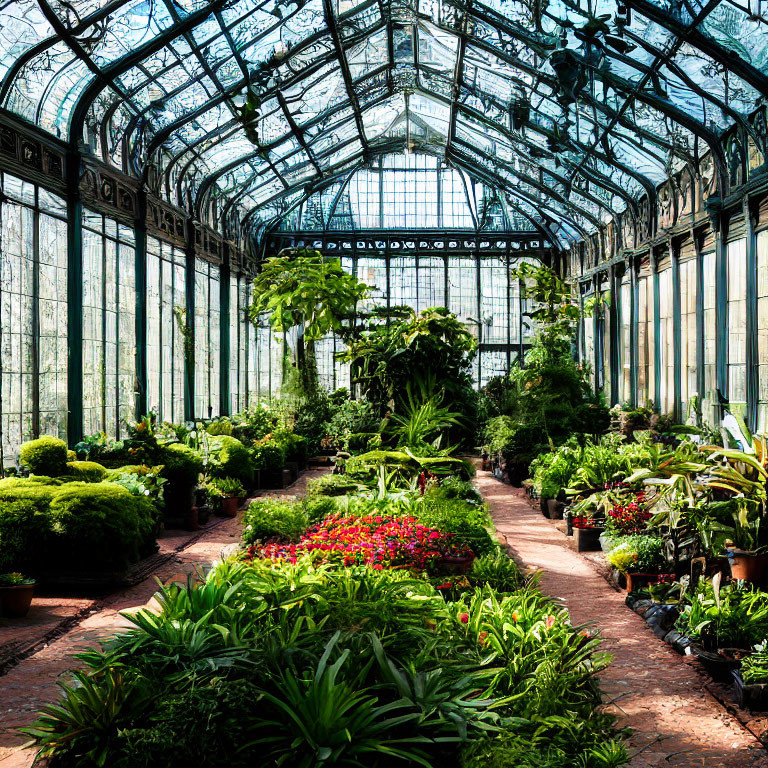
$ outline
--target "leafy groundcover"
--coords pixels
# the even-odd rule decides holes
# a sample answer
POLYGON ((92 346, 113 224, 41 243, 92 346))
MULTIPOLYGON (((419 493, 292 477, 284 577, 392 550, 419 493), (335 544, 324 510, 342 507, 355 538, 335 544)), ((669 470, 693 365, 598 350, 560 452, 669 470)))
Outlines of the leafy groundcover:
MULTIPOLYGON (((587 628, 571 626, 566 612, 518 575, 512 563, 497 551, 477 558, 470 573, 457 577, 435 572, 433 556, 416 555, 414 567, 402 567, 404 546, 445 554, 455 536, 440 530, 432 510, 429 528, 418 522, 418 510, 428 502, 414 498, 402 516, 379 516, 382 504, 373 505, 356 520, 337 515, 318 524, 298 541, 272 541, 219 564, 203 579, 162 587, 157 596, 158 609, 128 616, 133 626, 100 650, 79 655, 86 668, 64 686, 62 702, 46 709, 30 731, 52 766, 168 767, 323 766, 432 766, 548 768, 611 768, 625 763, 628 756, 610 717, 601 711, 596 674, 608 661, 598 650, 599 641, 587 628), (325 533, 344 549, 307 552, 306 540, 325 533), (384 555, 378 559, 366 546, 350 554, 346 547, 373 536, 384 555)), ((479 508, 457 499, 476 517, 479 508)))

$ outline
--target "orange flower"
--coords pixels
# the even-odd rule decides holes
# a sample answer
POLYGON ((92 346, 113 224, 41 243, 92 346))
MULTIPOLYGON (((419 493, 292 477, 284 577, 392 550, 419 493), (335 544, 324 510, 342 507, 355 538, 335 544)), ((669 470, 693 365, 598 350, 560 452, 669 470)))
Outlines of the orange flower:
POLYGON ((517 623, 519 616, 519 612, 516 610, 514 610, 512 614, 512 618, 515 623, 517 623))
POLYGON ((549 615, 545 617, 544 623, 546 628, 548 629, 552 627, 555 623, 556 619, 553 615, 549 615))

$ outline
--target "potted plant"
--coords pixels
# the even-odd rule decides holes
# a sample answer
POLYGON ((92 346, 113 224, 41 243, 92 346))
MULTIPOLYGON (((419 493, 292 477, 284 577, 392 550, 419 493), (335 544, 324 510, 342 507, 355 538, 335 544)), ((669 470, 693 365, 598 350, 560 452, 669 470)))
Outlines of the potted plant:
POLYGON ((740 707, 752 710, 765 710, 768 706, 768 653, 762 645, 762 649, 744 658, 741 662, 740 669, 735 669, 731 671, 734 681, 734 685, 738 703, 740 707))
POLYGON ((604 529, 603 525, 598 521, 588 515, 582 514, 573 514, 570 521, 573 531, 574 540, 577 551, 581 552, 588 551, 598 551, 600 548, 599 538, 604 529))
POLYGON ((214 478, 209 481, 208 486, 210 495, 220 498, 220 515, 232 518, 236 516, 237 511, 242 504, 245 498, 245 491, 241 482, 235 478, 214 478))
POLYGON ((662 574, 661 570, 665 562, 665 548, 664 541, 658 537, 637 535, 624 537, 607 555, 607 559, 612 566, 625 575, 627 592, 631 593, 648 584, 657 582, 661 577, 669 578, 671 574, 662 574))
POLYGON ((23 618, 28 614, 34 594, 35 580, 24 576, 19 572, 0 574, 0 614, 9 618, 23 618))

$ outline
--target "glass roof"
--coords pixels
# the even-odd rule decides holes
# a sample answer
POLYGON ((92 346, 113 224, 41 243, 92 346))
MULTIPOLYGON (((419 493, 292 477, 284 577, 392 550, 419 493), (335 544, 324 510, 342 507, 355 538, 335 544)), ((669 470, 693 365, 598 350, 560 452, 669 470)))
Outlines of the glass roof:
MULTIPOLYGON (((481 208, 493 204, 501 211, 496 220, 511 229, 537 230, 561 245, 593 231, 681 168, 696 170, 703 154, 713 152, 721 195, 728 191, 719 137, 733 125, 763 150, 748 118, 768 93, 768 4, 763 0, 549 0, 19 0, 0 2, 0 104, 6 109, 147 182, 161 196, 223 226, 234 218, 255 230, 301 224, 334 199, 343 200, 352 226, 390 226, 387 212, 368 212, 373 178, 405 178, 414 161, 390 158, 430 158, 415 182, 422 197, 437 200, 437 177, 461 180, 465 211, 433 225, 483 227, 481 208)), ((393 216, 391 227, 431 226, 427 211, 393 216)), ((341 226, 342 214, 323 220, 322 227, 341 226)))

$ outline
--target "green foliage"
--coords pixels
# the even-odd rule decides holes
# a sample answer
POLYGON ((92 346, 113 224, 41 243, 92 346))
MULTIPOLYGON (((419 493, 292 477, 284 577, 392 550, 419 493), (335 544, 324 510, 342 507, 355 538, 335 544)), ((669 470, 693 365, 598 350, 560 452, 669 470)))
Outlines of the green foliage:
POLYGON ((232 436, 234 427, 231 421, 226 416, 211 422, 206 426, 206 431, 209 435, 216 436, 223 435, 232 436))
POLYGON ((19 459, 21 464, 27 468, 32 474, 56 477, 67 473, 68 451, 64 441, 54 437, 46 436, 24 443, 20 448, 19 459))
POLYGON ((209 470, 215 477, 229 477, 234 478, 245 484, 249 484, 253 478, 254 466, 251 454, 244 444, 235 438, 224 434, 208 439, 208 452, 209 470))
POLYGON ((3 558, 13 559, 13 566, 32 572, 60 570, 85 572, 122 569, 153 551, 157 527, 158 511, 151 501, 131 495, 126 489, 109 482, 94 483, 70 482, 54 485, 19 479, 0 480, 0 549, 3 558))
POLYGON ((586 372, 573 360, 572 347, 579 310, 570 286, 563 281, 549 268, 525 263, 513 273, 523 281, 524 295, 534 301, 536 308, 527 314, 538 324, 534 342, 525 357, 524 366, 515 363, 499 398, 502 415, 489 420, 484 438, 490 452, 503 454, 518 481, 532 460, 541 452, 565 442, 574 434, 600 434, 608 429, 610 422, 608 411, 600 398, 593 394, 586 372))
POLYGON ((339 404, 331 403, 332 412, 325 430, 328 442, 335 447, 343 447, 347 450, 369 449, 376 446, 368 447, 368 443, 378 431, 381 419, 374 404, 367 399, 355 400, 345 397, 339 404))
POLYGON ((491 534, 492 524, 487 509, 483 506, 470 504, 460 499, 447 499, 429 491, 422 498, 413 511, 420 523, 430 528, 434 528, 452 535, 453 542, 470 548, 476 555, 481 556, 495 551, 497 547, 491 534))
POLYGON ((406 396, 400 411, 391 415, 387 431, 394 437, 396 447, 400 449, 409 449, 423 455, 431 455, 441 448, 450 428, 458 423, 459 414, 444 406, 445 391, 438 388, 433 378, 419 376, 414 380, 406 383, 405 392, 406 396))
MULTIPOLYGON (((165 765, 181 767, 204 758, 206 765, 244 768, 251 765, 360 766, 387 768, 399 763, 425 766, 453 764, 460 748, 464 766, 483 765, 484 750, 496 755, 494 741, 505 739, 509 756, 513 738, 530 744, 530 755, 564 755, 557 768, 572 765, 613 768, 621 763, 609 715, 595 714, 601 701, 595 675, 603 665, 595 639, 570 626, 566 613, 529 587, 500 596, 487 587, 467 594, 459 603, 446 602, 427 582, 404 573, 363 568, 317 568, 302 560, 295 565, 255 562, 248 567, 228 561, 215 568, 202 583, 163 586, 157 596, 158 609, 127 616, 134 628, 114 639, 104 651, 81 654, 88 672, 78 672, 58 705, 48 707, 28 732, 54 766, 76 763, 120 768, 165 765), (607 754, 613 754, 612 762, 597 762, 607 754)), ((497 758, 494 765, 517 765, 497 758)))
POLYGON ((359 488, 358 484, 344 475, 327 474, 317 478, 310 480, 307 485, 307 493, 310 498, 320 496, 330 496, 328 497, 343 496, 356 492, 359 488))
POLYGON ((79 480, 93 483, 100 482, 107 477, 107 469, 102 465, 96 462, 88 461, 71 461, 67 463, 67 470, 66 475, 74 480, 79 480))
POLYGON ((286 453, 285 446, 278 441, 267 438, 261 440, 255 441, 253 445, 249 450, 253 464, 255 469, 267 472, 274 472, 282 469, 286 461, 286 453))
POLYGON ((684 606, 677 625, 680 632, 701 643, 705 649, 732 648, 749 649, 768 638, 768 595, 750 585, 734 583, 721 585, 719 575, 712 579, 700 579, 688 605, 684 606))
POLYGON ((440 383, 445 389, 444 406, 452 411, 460 412, 465 420, 465 430, 474 417, 476 398, 472 385, 471 364, 477 349, 477 342, 467 328, 445 308, 430 308, 417 313, 412 308, 401 308, 400 316, 371 318, 362 328, 352 328, 343 333, 349 348, 340 358, 351 364, 353 378, 367 399, 383 413, 390 401, 394 401, 396 413, 407 401, 407 384, 420 376, 440 383))
POLYGON ((158 511, 164 510, 165 504, 165 494, 164 487, 168 481, 162 474, 163 466, 150 467, 143 465, 127 465, 109 472, 107 480, 123 487, 135 496, 145 497, 152 501, 158 511))
POLYGON ((39 510, 36 504, 29 500, 6 501, 0 499, 0 572, 15 569, 25 571, 30 570, 40 561, 45 550, 45 542, 50 530, 50 524, 47 516, 39 510))
POLYGON ((162 450, 163 472, 164 477, 176 488, 191 488, 196 485, 203 470, 203 458, 199 452, 181 443, 171 443, 164 446, 162 450))
POLYGON ((368 287, 352 275, 344 271, 338 258, 325 258, 318 250, 302 248, 283 249, 277 256, 266 259, 261 265, 260 271, 253 284, 253 302, 249 309, 253 322, 266 315, 274 331, 282 335, 294 328, 299 328, 296 357, 300 386, 300 394, 311 394, 317 389, 317 373, 313 346, 314 342, 341 328, 341 322, 368 293, 368 287), (305 340, 310 345, 305 349, 305 340))
POLYGON ((742 660, 740 668, 740 672, 743 682, 748 685, 768 683, 768 652, 764 651, 760 651, 749 655, 742 660))
POLYGON ((486 554, 476 559, 468 576, 468 580, 473 587, 489 587, 500 593, 514 592, 522 586, 524 581, 516 564, 513 560, 496 547, 494 551, 490 551, 486 554))
POLYGON ((426 471, 438 476, 448 476, 455 475, 464 480, 469 478, 472 470, 467 463, 459 459, 448 456, 425 457, 415 455, 409 451, 389 450, 376 450, 348 458, 345 467, 345 472, 354 481, 371 486, 376 485, 382 472, 386 479, 388 487, 409 486, 413 484, 421 473, 426 471))
POLYGON ((665 561, 664 552, 665 548, 664 541, 657 537, 641 535, 634 535, 620 538, 607 555, 608 562, 623 573, 658 573, 665 561))
POLYGON ((243 498, 245 495, 245 490, 239 479, 232 477, 212 477, 207 481, 206 486, 211 496, 222 498, 243 498))
POLYGON ((150 501, 133 495, 125 489, 113 483, 86 484, 82 483, 68 483, 59 488, 51 501, 49 511, 51 528, 53 532, 50 564, 76 571, 121 570, 154 551, 157 531, 157 511, 150 501))
POLYGON ((265 403, 260 403, 232 417, 232 436, 247 445, 268 435, 275 429, 280 417, 265 403))
POLYGON ((249 545, 274 539, 283 542, 296 542, 310 523, 306 508, 302 505, 280 500, 258 499, 251 502, 243 516, 243 522, 244 526, 243 539, 244 544, 249 545))
POLYGON ((582 465, 584 450, 574 441, 572 440, 554 451, 541 454, 530 463, 529 471, 534 481, 534 489, 540 498, 558 499, 568 487, 576 471, 582 465))

